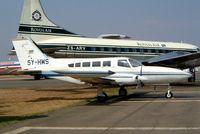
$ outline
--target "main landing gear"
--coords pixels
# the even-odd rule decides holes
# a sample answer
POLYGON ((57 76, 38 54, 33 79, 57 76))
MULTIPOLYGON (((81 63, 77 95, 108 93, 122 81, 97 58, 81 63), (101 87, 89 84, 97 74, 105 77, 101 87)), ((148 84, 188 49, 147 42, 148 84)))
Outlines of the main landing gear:
POLYGON ((127 90, 122 86, 121 86, 118 93, 119 93, 119 96, 123 97, 127 96, 127 90))
POLYGON ((104 92, 103 91, 102 87, 100 85, 97 90, 97 100, 100 102, 106 102, 108 99, 108 97, 106 93, 104 92))
POLYGON ((40 80, 42 77, 42 75, 40 74, 35 74, 34 76, 34 80, 40 80))
POLYGON ((49 78, 40 74, 34 74, 36 75, 32 75, 34 76, 34 80, 36 80, 47 79, 49 78))
MULTIPOLYGON (((108 96, 103 90, 101 86, 99 86, 97 90, 97 100, 101 102, 106 102, 108 100, 108 96)), ((120 97, 123 97, 127 96, 127 89, 126 91, 125 87, 121 86, 118 93, 120 97)))

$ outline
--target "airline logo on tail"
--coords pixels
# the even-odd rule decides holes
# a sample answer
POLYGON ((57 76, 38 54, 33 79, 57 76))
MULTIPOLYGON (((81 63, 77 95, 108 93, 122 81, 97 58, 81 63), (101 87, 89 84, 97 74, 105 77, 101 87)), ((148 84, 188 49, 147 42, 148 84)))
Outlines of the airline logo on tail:
POLYGON ((33 12, 32 15, 32 19, 36 21, 40 21, 42 17, 41 13, 37 10, 33 12))

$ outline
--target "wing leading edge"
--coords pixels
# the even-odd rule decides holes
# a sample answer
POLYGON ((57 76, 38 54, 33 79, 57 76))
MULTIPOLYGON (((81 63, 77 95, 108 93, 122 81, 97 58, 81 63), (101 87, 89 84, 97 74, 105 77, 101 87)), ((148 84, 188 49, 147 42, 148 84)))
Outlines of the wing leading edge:
POLYGON ((173 52, 158 56, 159 57, 152 58, 147 61, 143 62, 144 65, 157 66, 161 66, 177 68, 183 69, 192 68, 199 66, 200 66, 200 52, 194 53, 184 52, 180 51, 176 51, 174 52, 173 52))

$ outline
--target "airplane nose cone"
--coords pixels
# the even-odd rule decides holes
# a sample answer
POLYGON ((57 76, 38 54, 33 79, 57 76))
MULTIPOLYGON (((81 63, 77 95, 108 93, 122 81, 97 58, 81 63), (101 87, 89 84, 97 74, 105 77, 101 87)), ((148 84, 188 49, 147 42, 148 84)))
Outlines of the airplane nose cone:
POLYGON ((192 74, 191 73, 187 73, 188 77, 192 77, 192 74))
MULTIPOLYGON (((181 82, 188 80, 192 75, 189 73, 182 70, 177 69, 173 68, 163 67, 151 67, 147 66, 149 67, 144 67, 143 70, 142 70, 144 74, 149 72, 155 77, 153 77, 149 80, 153 79, 156 81, 154 82, 160 83, 164 83, 164 82, 166 83, 181 82)), ((150 78, 150 75, 149 76, 150 78)))
POLYGON ((188 72, 186 72, 182 70, 176 69, 172 69, 176 72, 178 73, 176 74, 181 74, 183 76, 188 77, 186 78, 192 77, 192 74, 188 72))
POLYGON ((188 72, 185 72, 183 71, 185 75, 189 78, 192 77, 192 74, 188 72))

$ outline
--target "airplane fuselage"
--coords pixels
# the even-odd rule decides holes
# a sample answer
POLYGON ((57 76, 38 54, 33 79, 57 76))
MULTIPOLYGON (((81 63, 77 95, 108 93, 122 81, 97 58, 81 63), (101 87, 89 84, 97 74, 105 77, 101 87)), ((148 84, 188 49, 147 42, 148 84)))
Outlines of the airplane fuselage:
POLYGON ((6 62, 0 62, 0 75, 15 75, 19 74, 17 75, 21 74, 23 74, 18 71, 21 70, 21 67, 19 63, 20 62, 13 62, 10 61, 6 62))
POLYGON ((100 36, 97 38, 91 38, 79 35, 64 29, 64 28, 60 27, 54 23, 48 18, 43 9, 41 5, 40 0, 24 0, 24 4, 21 17, 20 22, 18 33, 18 38, 30 38, 36 42, 38 46, 44 50, 44 52, 53 57, 72 58, 89 58, 94 57, 92 58, 107 57, 130 57, 138 60, 143 61, 162 54, 171 52, 176 51, 195 53, 199 51, 198 47, 194 45, 185 43, 163 42, 151 41, 147 41, 133 40, 124 35, 120 36, 112 34, 104 36, 100 36))
MULTIPOLYGON (((91 38, 83 37, 63 36, 57 37, 53 35, 40 35, 39 37, 33 34, 32 33, 31 37, 39 46, 41 48, 48 54, 53 57, 79 58, 87 58, 92 57, 96 58, 109 57, 129 57, 142 61, 149 59, 162 54, 169 53, 175 51, 180 51, 184 52, 195 53, 199 51, 198 47, 194 45, 185 43, 165 42, 149 41, 145 41, 126 39, 113 39, 91 38)), ((22 34, 25 37, 29 35, 26 35, 26 36, 22 34)))
POLYGON ((188 77, 191 75, 187 73, 178 69, 169 68, 165 67, 160 67, 144 66, 136 60, 124 57, 118 57, 114 58, 93 58, 87 59, 89 58, 79 59, 80 58, 74 59, 51 59, 46 63, 42 65, 36 61, 32 68, 36 68, 37 66, 50 65, 44 68, 42 73, 44 76, 55 77, 53 78, 60 77, 69 76, 77 79, 81 79, 82 81, 94 84, 108 84, 124 86, 131 85, 137 85, 139 82, 145 85, 158 84, 166 84, 170 83, 183 81, 187 81, 188 77))

